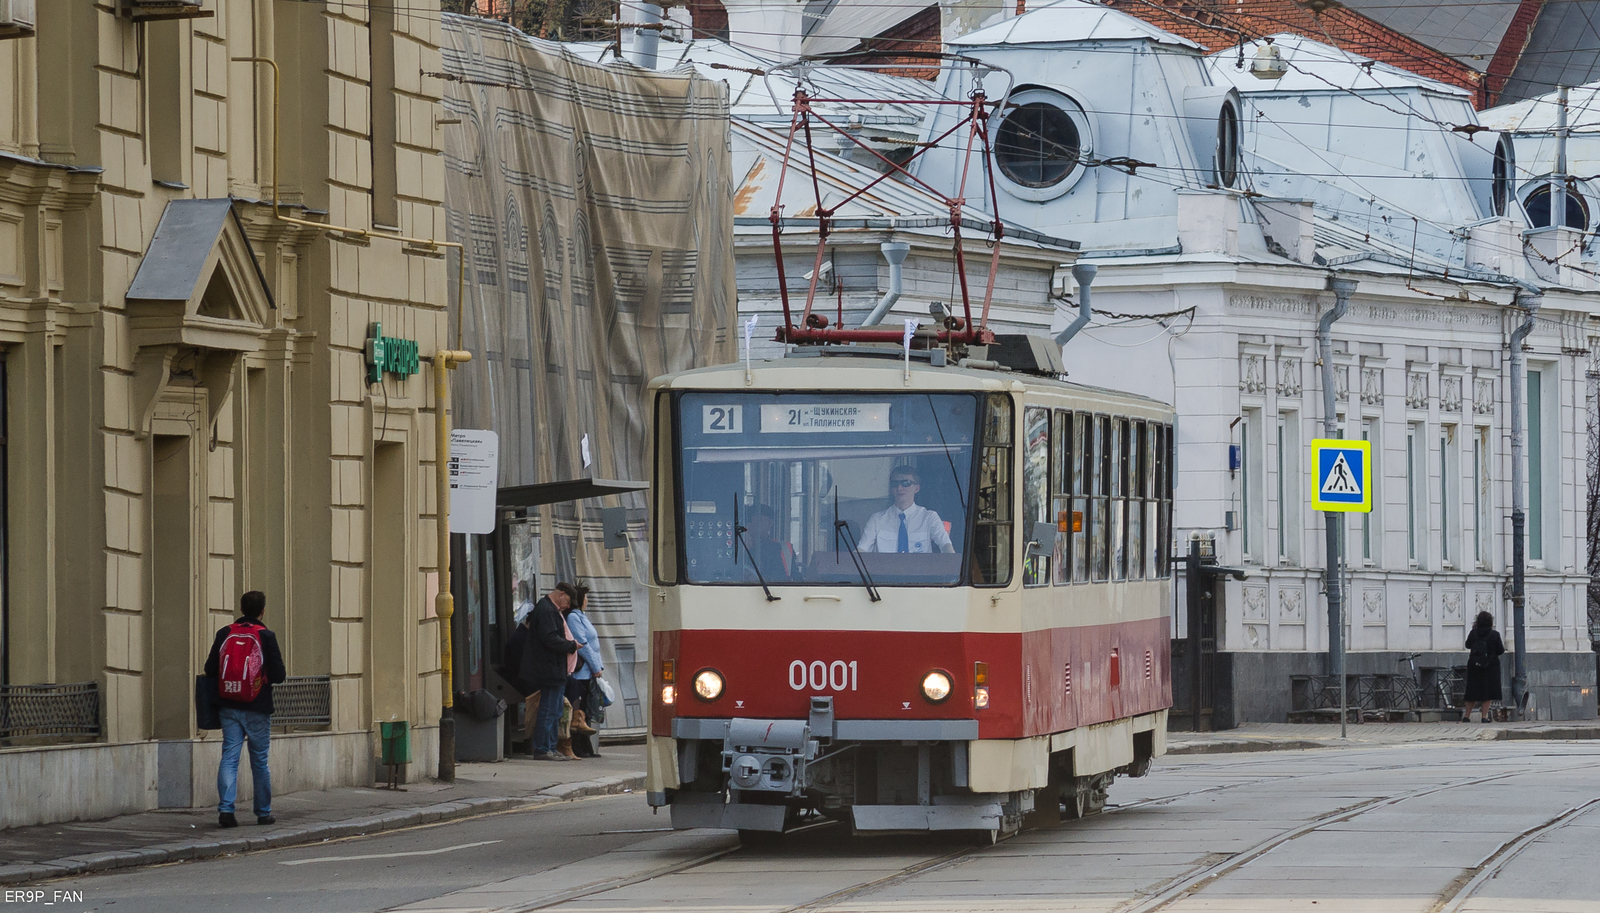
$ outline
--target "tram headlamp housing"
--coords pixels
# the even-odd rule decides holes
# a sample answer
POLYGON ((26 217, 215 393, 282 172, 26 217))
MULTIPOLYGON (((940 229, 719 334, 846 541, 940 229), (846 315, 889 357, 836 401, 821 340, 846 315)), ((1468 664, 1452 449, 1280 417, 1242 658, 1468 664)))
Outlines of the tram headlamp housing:
POLYGON ((935 704, 941 703, 948 699, 953 691, 953 683, 950 675, 942 670, 935 669, 926 673, 921 682, 921 692, 928 701, 935 704))
POLYGON ((692 682, 694 692, 697 697, 708 702, 717 700, 723 693, 725 686, 725 679, 716 669, 706 668, 696 672, 692 682))

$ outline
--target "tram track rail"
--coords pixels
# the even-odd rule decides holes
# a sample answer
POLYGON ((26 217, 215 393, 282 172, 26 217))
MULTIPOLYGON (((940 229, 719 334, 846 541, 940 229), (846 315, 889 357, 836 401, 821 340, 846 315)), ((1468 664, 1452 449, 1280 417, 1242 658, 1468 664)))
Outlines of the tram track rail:
MULTIPOLYGON (((1247 849, 1199 867, 1166 883, 1152 894, 1130 900, 1115 908, 1112 913, 1156 913, 1202 890, 1287 843, 1331 825, 1352 820, 1364 814, 1437 793, 1522 776, 1583 769, 1592 766, 1586 763, 1541 770, 1517 770, 1422 787, 1395 795, 1377 797, 1335 809, 1266 838, 1247 849)), ((1429 913, 1459 913, 1466 901, 1515 857, 1539 839, 1600 806, 1600 797, 1567 810, 1509 839, 1456 880, 1429 913)), ((780 910, 775 913, 812 913, 978 859, 991 845, 973 845, 922 859, 889 873, 780 910)), ((625 877, 597 882, 527 904, 502 907, 494 913, 532 913, 655 879, 681 874, 751 850, 737 844, 625 877)), ((1084 822, 1209 794, 1301 779, 1329 777, 1328 771, 1317 773, 1261 776, 1237 782, 1217 784, 1107 807, 1084 822)), ((786 838, 841 826, 835 821, 822 821, 787 832, 786 838)), ((1364 774, 1415 768, 1413 764, 1397 764, 1359 770, 1364 774)), ((1445 767, 1513 759, 1509 756, 1445 762, 1445 767)), ((1266 760, 1246 762, 1253 767, 1266 760)))

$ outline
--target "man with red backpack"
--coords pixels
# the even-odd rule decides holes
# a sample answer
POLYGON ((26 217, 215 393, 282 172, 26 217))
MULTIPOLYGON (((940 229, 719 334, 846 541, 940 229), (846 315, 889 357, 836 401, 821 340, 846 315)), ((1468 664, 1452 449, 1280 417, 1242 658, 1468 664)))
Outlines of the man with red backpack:
POLYGON ((239 762, 243 745, 248 739, 254 787, 254 809, 259 825, 276 823, 271 811, 271 786, 268 760, 272 705, 272 686, 286 680, 286 672, 276 636, 261 623, 267 597, 260 591, 249 591, 240 598, 241 618, 218 631, 205 666, 205 675, 216 684, 224 744, 217 779, 219 798, 219 825, 225 828, 236 827, 235 806, 239 762))

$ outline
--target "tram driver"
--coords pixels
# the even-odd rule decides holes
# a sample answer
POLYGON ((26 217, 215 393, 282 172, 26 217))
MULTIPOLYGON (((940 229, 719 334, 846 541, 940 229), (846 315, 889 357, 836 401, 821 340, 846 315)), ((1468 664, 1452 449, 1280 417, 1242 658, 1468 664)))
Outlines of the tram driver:
POLYGON ((947 527, 936 512, 916 504, 915 499, 920 489, 920 476, 914 469, 903 465, 894 468, 890 473, 889 490, 893 505, 868 517, 859 549, 864 552, 893 553, 955 553, 947 527))

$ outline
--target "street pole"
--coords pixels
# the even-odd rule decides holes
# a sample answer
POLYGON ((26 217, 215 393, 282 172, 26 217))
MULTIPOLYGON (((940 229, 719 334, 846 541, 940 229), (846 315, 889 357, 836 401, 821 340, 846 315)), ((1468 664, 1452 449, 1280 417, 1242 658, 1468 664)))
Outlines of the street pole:
POLYGON ((1200 570, 1201 543, 1198 536, 1191 536, 1188 557, 1185 564, 1188 649, 1190 661, 1192 728, 1194 732, 1201 732, 1202 694, 1201 650, 1200 646, 1202 626, 1201 589, 1203 577, 1200 570))
POLYGON ((1512 683, 1512 705, 1517 719, 1522 720, 1526 696, 1525 594, 1525 550, 1526 516, 1524 485, 1525 475, 1524 392, 1525 370, 1523 351, 1524 341, 1533 328, 1535 317, 1543 296, 1519 292, 1514 303, 1527 311, 1524 321, 1510 336, 1510 387, 1512 486, 1512 601, 1514 636, 1514 673, 1512 683))
POLYGON ((448 409, 449 397, 448 371, 473 358, 469 351, 439 350, 433 358, 435 427, 436 536, 438 581, 435 609, 440 625, 442 706, 440 719, 438 779, 449 783, 455 778, 455 734, 453 714, 453 667, 452 620, 454 607, 451 583, 449 513, 450 494, 449 479, 450 438, 448 409))
MULTIPOLYGON (((1341 738, 1347 738, 1347 681, 1343 638, 1341 568, 1340 559, 1343 540, 1341 534, 1342 514, 1324 510, 1326 557, 1325 584, 1328 612, 1329 673, 1337 677, 1340 696, 1340 714, 1341 738)), ((1330 439, 1339 437, 1337 425, 1335 379, 1331 334, 1331 325, 1347 313, 1349 300, 1358 284, 1356 280, 1330 277, 1328 285, 1335 295, 1334 307, 1320 319, 1317 335, 1321 365, 1324 437, 1330 439)))

